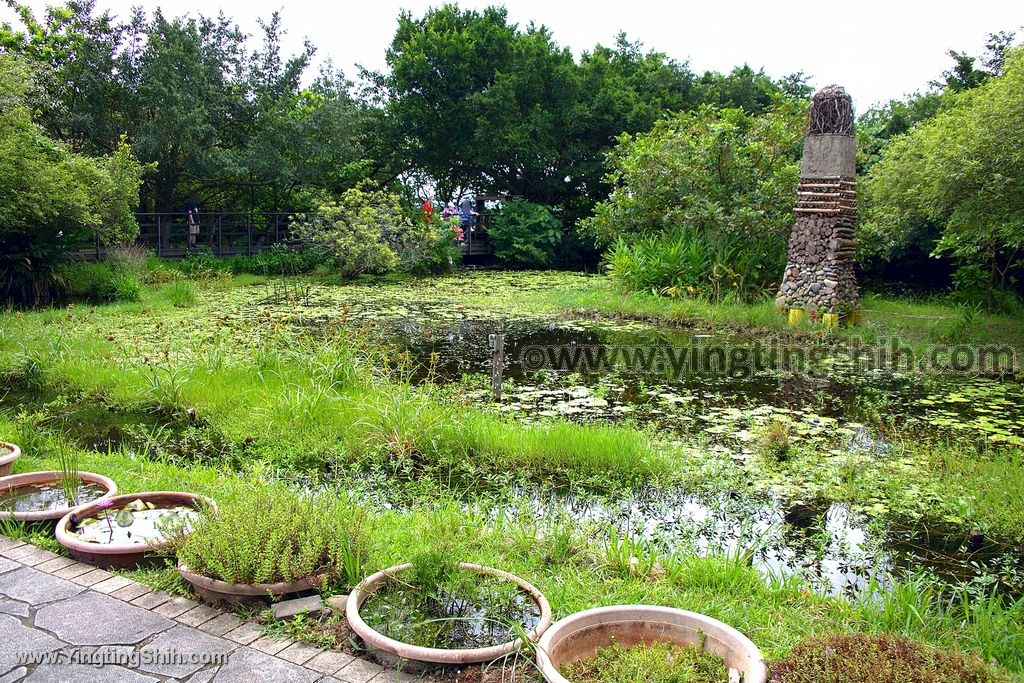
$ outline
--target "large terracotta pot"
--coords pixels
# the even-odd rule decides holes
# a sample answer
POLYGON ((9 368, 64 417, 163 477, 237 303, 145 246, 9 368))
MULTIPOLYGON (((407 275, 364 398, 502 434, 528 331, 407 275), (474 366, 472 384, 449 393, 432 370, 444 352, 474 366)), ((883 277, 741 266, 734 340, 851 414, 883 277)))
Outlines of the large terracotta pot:
POLYGON ((0 441, 0 447, 11 452, 4 455, 0 456, 0 477, 11 475, 14 461, 21 455, 21 451, 19 447, 12 443, 0 441))
MULTIPOLYGON (((388 581, 393 576, 414 567, 411 562, 382 570, 366 578, 351 591, 346 606, 346 616, 351 629, 372 649, 387 652, 401 659, 437 664, 455 665, 488 662, 517 651, 522 643, 518 640, 483 648, 450 649, 421 647, 391 639, 369 627, 360 616, 359 612, 364 602, 388 581)), ((539 623, 526 635, 534 642, 551 624, 551 611, 548 601, 538 589, 521 578, 500 570, 475 564, 459 563, 460 569, 512 581, 531 596, 541 613, 539 623)))
POLYGON ((662 642, 697 647, 704 639, 704 651, 722 657, 727 667, 736 670, 744 683, 765 683, 767 674, 764 660, 757 646, 737 630, 717 620, 698 613, 658 606, 624 605, 597 608, 575 613, 555 623, 542 637, 537 648, 537 665, 547 683, 571 683, 559 673, 559 668, 569 663, 593 657, 599 648, 610 646, 614 642, 625 648, 662 642))
POLYGON ((285 595, 318 589, 327 577, 326 573, 292 582, 285 582, 250 584, 237 584, 214 579, 191 571, 188 566, 179 561, 178 570, 182 577, 191 584, 199 597, 213 604, 223 603, 233 605, 249 603, 270 598, 279 598, 285 595))
MULTIPOLYGON (((39 471, 0 477, 0 494, 25 486, 54 484, 58 483, 62 475, 60 471, 39 471)), ((71 509, 70 505, 50 510, 21 512, 0 510, 0 519, 11 519, 24 522, 55 521, 65 516, 71 509)), ((78 472, 79 476, 83 482, 97 484, 104 487, 106 491, 98 500, 109 499, 117 493, 117 486, 111 479, 98 474, 87 472, 78 472)))
POLYGON ((215 509, 215 504, 210 499, 191 493, 162 491, 137 493, 112 497, 110 507, 103 511, 94 503, 79 506, 60 519, 55 529, 57 540, 68 549, 75 559, 104 568, 112 567, 129 569, 136 568, 145 560, 147 554, 167 550, 167 543, 148 544, 144 543, 120 543, 104 544, 81 541, 70 529, 71 525, 104 511, 112 514, 138 499, 146 503, 152 503, 158 508, 169 508, 181 505, 188 505, 198 509, 204 506, 215 509))

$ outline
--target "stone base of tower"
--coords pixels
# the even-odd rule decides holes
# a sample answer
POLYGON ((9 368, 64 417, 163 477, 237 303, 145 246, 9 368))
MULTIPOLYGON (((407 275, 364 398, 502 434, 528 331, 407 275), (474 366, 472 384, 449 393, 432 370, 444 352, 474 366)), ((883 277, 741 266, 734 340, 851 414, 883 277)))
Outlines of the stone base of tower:
POLYGON ((840 317, 847 318, 859 307, 859 296, 854 267, 855 255, 856 197, 854 179, 845 177, 801 179, 795 210, 796 220, 790 238, 786 270, 776 300, 780 308, 789 313, 791 321, 798 321, 805 316, 836 325, 840 317))
POLYGON ((845 315, 856 309, 859 303, 859 294, 855 275, 851 225, 843 217, 811 214, 799 217, 793 231, 789 247, 787 266, 776 302, 782 309, 802 309, 813 315, 832 313, 845 315))

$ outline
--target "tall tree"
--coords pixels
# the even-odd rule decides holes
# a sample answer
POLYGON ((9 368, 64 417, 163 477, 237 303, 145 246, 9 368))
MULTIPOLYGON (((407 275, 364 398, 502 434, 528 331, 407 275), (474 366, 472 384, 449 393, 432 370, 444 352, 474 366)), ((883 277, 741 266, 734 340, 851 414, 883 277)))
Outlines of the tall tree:
POLYGON ((988 288, 990 305, 996 302, 996 293, 1006 289, 1014 273, 1024 266, 1024 159, 1019 151, 1024 148, 1024 47, 1008 51, 1004 75, 991 77, 982 85, 957 95, 946 109, 896 139, 883 151, 882 158, 872 167, 867 184, 871 212, 861 234, 880 251, 893 251, 913 237, 915 228, 924 220, 940 226, 941 233, 934 255, 949 255, 960 264, 960 283, 972 282, 988 288))

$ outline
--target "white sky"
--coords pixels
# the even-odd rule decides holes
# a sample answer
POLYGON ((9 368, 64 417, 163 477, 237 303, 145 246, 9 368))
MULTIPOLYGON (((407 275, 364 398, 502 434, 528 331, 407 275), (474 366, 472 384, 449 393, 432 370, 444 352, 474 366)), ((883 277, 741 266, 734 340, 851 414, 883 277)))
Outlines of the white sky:
MULTIPOLYGON (((725 71, 745 62, 776 77, 803 69, 815 87, 837 82, 852 94, 858 110, 923 88, 952 63, 944 53, 951 48, 978 55, 989 32, 1019 29, 1024 23, 1024 2, 1007 0, 967 3, 961 1, 909 2, 901 0, 853 0, 826 2, 702 0, 698 2, 637 0, 506 0, 510 20, 523 26, 530 21, 550 27, 557 42, 578 54, 599 42, 609 46, 620 29, 632 39, 680 60, 689 60, 692 69, 725 71)), ((133 4, 151 10, 159 6, 169 15, 200 12, 214 16, 220 8, 250 34, 258 33, 256 19, 281 9, 287 34, 284 42, 289 54, 298 51, 305 36, 318 48, 318 60, 328 56, 351 78, 356 77, 355 63, 374 69, 384 68, 384 53, 393 35, 399 8, 408 8, 418 17, 429 7, 444 4, 437 0, 370 0, 362 2, 324 2, 269 0, 97 0, 98 10, 109 8, 116 16, 126 19, 133 4)), ((461 0, 460 7, 481 9, 495 1, 461 0)), ((28 1, 39 17, 48 2, 28 1)), ((0 21, 11 20, 13 13, 0 4, 0 21)))

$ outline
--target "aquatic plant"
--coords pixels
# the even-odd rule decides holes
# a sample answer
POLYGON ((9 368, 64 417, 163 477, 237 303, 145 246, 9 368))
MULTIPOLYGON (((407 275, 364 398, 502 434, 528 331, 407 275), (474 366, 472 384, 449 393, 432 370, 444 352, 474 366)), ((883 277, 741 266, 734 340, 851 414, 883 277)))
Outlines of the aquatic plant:
POLYGON ((58 482, 64 494, 69 508, 78 505, 79 488, 82 483, 80 473, 80 456, 77 450, 62 443, 55 448, 55 457, 58 463, 60 475, 58 482))
POLYGON ((722 657, 706 652, 695 646, 685 646, 662 642, 625 648, 614 642, 609 646, 598 648, 595 656, 570 663, 561 667, 559 673, 574 683, 633 683, 640 680, 652 683, 728 683, 731 679, 722 657))
POLYGON ((853 634, 849 635, 832 635, 812 638, 798 644, 786 658, 771 664, 771 681, 779 683, 998 683, 1008 679, 989 669, 982 660, 890 635, 853 634))

